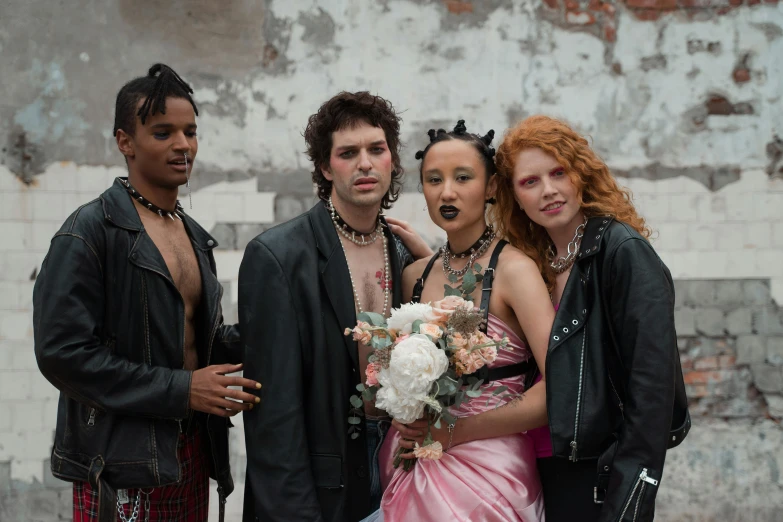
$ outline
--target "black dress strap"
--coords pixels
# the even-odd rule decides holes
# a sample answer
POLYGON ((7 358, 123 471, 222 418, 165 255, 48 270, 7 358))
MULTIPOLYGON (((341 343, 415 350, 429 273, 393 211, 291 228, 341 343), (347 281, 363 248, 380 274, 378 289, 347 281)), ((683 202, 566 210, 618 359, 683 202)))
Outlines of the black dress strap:
POLYGON ((414 287, 411 302, 416 303, 420 302, 423 289, 424 283, 426 279, 430 273, 436 261, 440 255, 439 253, 436 253, 430 260, 421 276, 417 280, 414 287))
POLYGON ((481 327, 481 331, 486 334, 487 330, 490 298, 495 271, 500 254, 503 249, 509 242, 501 239, 497 244, 493 251, 488 265, 483 275, 482 284, 482 296, 479 309, 483 316, 483 321, 481 327))

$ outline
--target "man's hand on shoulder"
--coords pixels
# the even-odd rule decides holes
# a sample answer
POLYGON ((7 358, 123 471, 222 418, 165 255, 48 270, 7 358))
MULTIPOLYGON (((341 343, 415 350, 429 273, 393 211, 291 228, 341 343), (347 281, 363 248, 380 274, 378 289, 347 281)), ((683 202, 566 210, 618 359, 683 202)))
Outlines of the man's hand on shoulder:
POLYGON ((261 384, 255 381, 241 377, 225 375, 242 370, 242 364, 225 364, 209 366, 195 371, 192 374, 189 405, 191 409, 223 417, 231 417, 240 412, 252 409, 253 405, 260 402, 259 398, 243 391, 229 388, 229 386, 239 386, 250 389, 261 389, 261 384))

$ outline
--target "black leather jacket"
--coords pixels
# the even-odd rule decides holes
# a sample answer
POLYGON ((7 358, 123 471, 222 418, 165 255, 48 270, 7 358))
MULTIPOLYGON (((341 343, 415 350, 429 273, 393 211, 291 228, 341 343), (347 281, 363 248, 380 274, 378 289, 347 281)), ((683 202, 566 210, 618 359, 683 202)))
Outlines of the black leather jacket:
POLYGON ((674 291, 671 275, 650 244, 630 226, 607 217, 595 217, 588 221, 577 260, 568 279, 553 326, 546 362, 547 405, 554 456, 572 460, 597 459, 598 501, 604 500, 600 521, 645 521, 653 519, 654 505, 670 435, 675 389, 684 394, 674 322, 674 291))
MULTIPOLYGON (((35 351, 40 371, 61 392, 51 466, 54 476, 69 481, 87 481, 101 490, 101 502, 111 503, 107 516, 117 517, 112 494, 118 488, 154 487, 177 483, 183 477, 176 450, 183 419, 188 418, 191 372, 184 370, 184 303, 159 252, 142 225, 134 205, 118 180, 103 195, 74 211, 54 237, 36 281, 33 295, 35 351)), ((221 303, 222 288, 217 279, 213 251, 216 241, 189 216, 183 218, 200 268, 203 293, 195 321, 199 365, 241 361, 242 354, 236 327, 223 326, 221 303)), ((233 491, 228 454, 228 420, 207 415, 206 428, 211 476, 218 481, 221 497, 233 491)))

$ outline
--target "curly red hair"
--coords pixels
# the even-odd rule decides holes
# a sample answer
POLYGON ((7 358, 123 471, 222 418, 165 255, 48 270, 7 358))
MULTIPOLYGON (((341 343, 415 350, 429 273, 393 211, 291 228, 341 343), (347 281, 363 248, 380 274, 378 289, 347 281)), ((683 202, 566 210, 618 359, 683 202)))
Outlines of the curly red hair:
POLYGON ((645 238, 650 238, 651 230, 633 206, 630 191, 619 186, 606 165, 590 147, 587 140, 562 121, 541 115, 528 117, 506 133, 496 155, 497 175, 497 204, 492 207, 490 212, 500 234, 506 237, 510 243, 530 256, 537 264, 550 291, 554 288, 555 274, 547 261, 547 254, 551 241, 545 229, 533 222, 519 206, 514 196, 513 175, 516 159, 523 149, 538 148, 555 158, 575 185, 581 208, 586 217, 610 215, 634 228, 645 238))

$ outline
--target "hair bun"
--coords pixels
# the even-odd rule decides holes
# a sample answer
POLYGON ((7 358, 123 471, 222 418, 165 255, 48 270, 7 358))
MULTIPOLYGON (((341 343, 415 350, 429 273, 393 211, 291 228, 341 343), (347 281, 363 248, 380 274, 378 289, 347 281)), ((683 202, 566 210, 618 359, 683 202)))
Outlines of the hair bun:
POLYGON ((415 155, 415 159, 418 160, 422 159, 424 155, 424 151, 422 150, 418 150, 415 155))
POLYGON ((465 120, 459 119, 461 120, 458 120, 457 124, 454 128, 453 132, 458 135, 464 134, 467 130, 465 124, 465 120))

